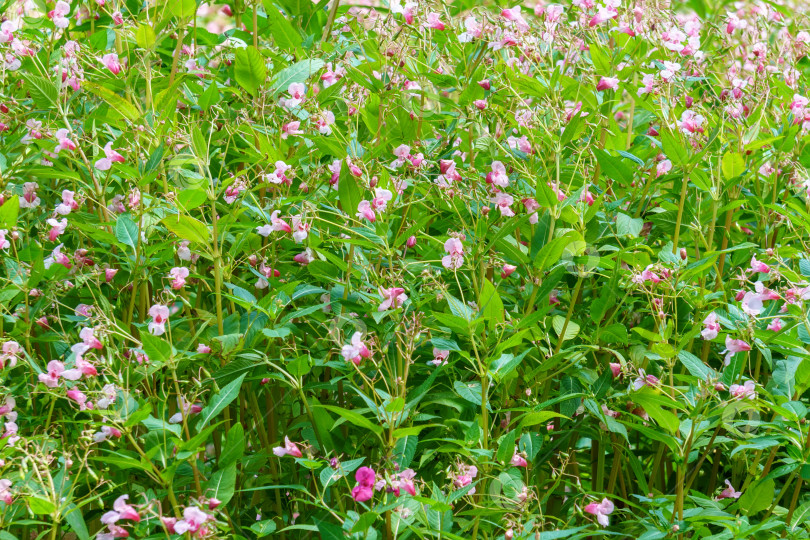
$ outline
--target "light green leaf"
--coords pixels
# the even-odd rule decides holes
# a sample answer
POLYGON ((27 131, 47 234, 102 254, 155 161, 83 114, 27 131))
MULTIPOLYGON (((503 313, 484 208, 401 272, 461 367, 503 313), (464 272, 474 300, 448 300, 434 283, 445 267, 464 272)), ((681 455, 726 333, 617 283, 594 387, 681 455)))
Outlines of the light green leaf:
POLYGON ((245 372, 236 379, 221 389, 201 412, 195 430, 200 431, 205 428, 206 424, 218 414, 238 396, 241 385, 246 375, 245 372))
POLYGON ((138 227, 128 214, 122 214, 117 218, 115 230, 115 234, 118 241, 135 249, 138 243, 138 227))
POLYGON ((169 230, 181 239, 188 240, 200 244, 207 245, 210 239, 210 235, 207 226, 198 220, 189 216, 179 214, 166 217, 162 222, 169 230))
POLYGON ((234 76, 236 81, 252 95, 256 96, 260 87, 263 85, 267 75, 267 71, 264 58, 256 48, 252 46, 247 46, 249 47, 237 49, 234 62, 234 76))

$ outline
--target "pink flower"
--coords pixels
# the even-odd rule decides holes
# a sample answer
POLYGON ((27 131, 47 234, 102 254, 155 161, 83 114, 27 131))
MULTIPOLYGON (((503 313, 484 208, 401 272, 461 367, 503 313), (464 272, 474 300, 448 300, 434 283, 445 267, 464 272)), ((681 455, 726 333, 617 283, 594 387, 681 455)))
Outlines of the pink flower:
POLYGON ((732 339, 731 337, 727 335, 725 340, 726 352, 725 358, 725 362, 724 362, 726 366, 730 364, 730 361, 734 354, 738 352, 745 352, 751 350, 751 346, 743 340, 732 339))
POLYGON ((597 503, 596 502, 588 504, 584 509, 585 512, 597 516, 597 521, 601 526, 606 527, 609 525, 609 520, 608 516, 614 511, 614 504, 605 497, 601 502, 597 503))
POLYGON ((148 312, 149 316, 153 319, 148 325, 148 329, 150 333, 156 336, 159 336, 165 333, 165 324, 169 317, 169 308, 165 306, 156 304, 151 307, 148 312))
POLYGON ((396 496, 400 496, 400 489, 403 489, 413 497, 416 493, 414 482, 415 472, 411 469, 407 469, 396 474, 396 479, 393 483, 393 491, 396 496))
POLYGON ((384 300, 383 301, 378 308, 378 311, 384 311, 390 309, 396 309, 402 306, 408 297, 405 293, 404 295, 405 288, 393 287, 388 289, 380 288, 380 293, 384 300))
POLYGON ((603 91, 609 89, 615 91, 618 89, 619 78, 601 77, 596 87, 596 91, 603 91))
POLYGON ((666 159, 657 164, 656 169, 656 178, 657 178, 668 172, 672 169, 672 164, 670 160, 666 159))
POLYGON ((74 151, 77 147, 76 143, 69 137, 70 133, 69 130, 63 128, 56 131, 55 135, 58 142, 55 152, 59 152, 62 150, 74 151))
POLYGON ((64 365, 61 361, 53 360, 48 363, 46 373, 42 373, 38 375, 39 381, 51 388, 57 387, 60 378, 64 378, 68 380, 78 380, 82 375, 79 370, 65 370, 64 365))
POLYGON ((527 461, 523 455, 518 452, 516 446, 515 451, 510 461, 510 464, 517 467, 527 467, 528 465, 527 461))
POLYGON ((504 264, 501 274, 501 278, 504 279, 510 276, 517 268, 517 266, 508 264, 504 264))
POLYGON ((600 6, 596 14, 590 19, 589 23, 589 27, 593 27, 603 23, 609 20, 618 16, 618 12, 612 7, 600 6))
POLYGON ((102 58, 102 62, 104 65, 112 74, 117 75, 122 71, 122 66, 116 53, 107 53, 102 58))
POLYGON ((0 229, 0 249, 7 250, 11 245, 9 241, 6 236, 7 234, 8 236, 8 230, 6 229, 0 229))
POLYGON ((503 188, 507 187, 509 183, 509 179, 505 167, 501 161, 494 161, 491 165, 491 172, 487 174, 486 179, 487 182, 503 188))
POLYGON ((63 0, 59 0, 55 5, 55 9, 48 12, 48 17, 53 20, 55 27, 62 29, 66 28, 69 24, 69 20, 66 16, 70 11, 70 4, 63 0))
POLYGON ((729 387, 729 391, 732 397, 738 400, 749 399, 756 399, 757 395, 755 390, 756 386, 754 382, 749 380, 742 385, 734 384, 729 387))
MULTIPOLYGON (((462 464, 458 465, 458 470, 453 479, 453 483, 455 487, 462 488, 470 485, 475 477, 477 477, 478 470, 476 466, 470 466, 462 464)), ((474 488, 467 493, 474 494, 474 488)))
POLYGON ((473 39, 480 38, 483 32, 483 26, 474 16, 468 16, 464 22, 464 27, 467 30, 458 36, 459 42, 466 43, 473 41, 473 39))
POLYGON ((74 199, 75 194, 73 191, 67 190, 62 190, 62 203, 55 208, 55 212, 60 215, 68 215, 71 211, 79 209, 79 203, 74 199))
POLYGON ((716 313, 712 312, 703 320, 704 328, 701 332, 701 334, 704 340, 712 340, 716 338, 720 329, 720 327, 716 313))
POLYGON ((106 171, 109 170, 114 162, 126 162, 123 156, 112 148, 112 142, 108 142, 105 146, 103 150, 106 156, 96 161, 95 168, 102 171, 106 171))
POLYGON ((79 336, 82 340, 83 344, 89 349, 103 349, 103 346, 99 339, 95 337, 94 333, 94 329, 90 327, 85 327, 79 332, 79 336))
POLYGON ((595 201, 594 197, 587 187, 582 191, 580 198, 580 202, 585 202, 589 207, 593 205, 595 201))
POLYGON ((735 491, 732 485, 729 480, 725 480, 725 484, 728 486, 718 495, 717 499, 720 500, 727 498, 739 499, 742 493, 735 491))
POLYGON ((362 334, 359 332, 355 332, 352 336, 351 343, 343 346, 341 352, 341 353, 345 360, 352 361, 355 365, 359 365, 363 358, 368 358, 371 354, 369 350, 362 340, 362 334))
POLYGON ((358 484, 352 490, 352 496, 356 502, 364 502, 370 500, 373 495, 376 476, 374 470, 368 467, 360 467, 355 474, 355 478, 358 484))
POLYGON ((681 131, 688 136, 705 132, 702 126, 706 119, 702 115, 698 114, 692 110, 687 110, 682 113, 681 119, 676 122, 681 131))
POLYGON ((212 352, 212 351, 211 347, 205 344, 198 344, 196 351, 200 354, 208 354, 212 352))
POLYGON ((613 377, 616 378, 620 376, 622 371, 622 368, 620 363, 610 363, 609 366, 613 377))
POLYGON ((447 364, 447 358, 449 357, 450 351, 448 350, 444 350, 436 348, 433 348, 433 352, 434 358, 430 363, 431 363, 437 366, 447 364))
POLYGON ((68 220, 65 218, 59 220, 52 218, 47 219, 47 223, 51 228, 48 235, 49 240, 53 242, 57 240, 60 235, 64 233, 66 228, 68 224, 68 220))
POLYGON ((757 260, 755 254, 751 260, 751 270, 756 273, 770 273, 770 268, 768 265, 757 260))
POLYGON ((139 513, 130 505, 125 502, 130 497, 127 495, 122 495, 115 500, 113 507, 114 510, 106 513, 101 517, 101 522, 107 525, 117 522, 119 520, 129 520, 137 522, 141 520, 139 513))
POLYGON ((291 109, 297 106, 304 101, 305 96, 306 92, 306 88, 304 84, 294 82, 289 85, 288 92, 292 98, 285 100, 285 107, 291 109))
POLYGON ((62 247, 63 249, 63 244, 59 244, 59 245, 55 247, 51 255, 44 260, 44 267, 47 269, 51 267, 54 263, 63 265, 65 268, 70 269, 72 265, 67 255, 61 252, 62 247))
POLYGON ((12 502, 12 497, 10 489, 12 485, 12 481, 5 479, 0 479, 0 501, 4 502, 6 505, 10 505, 12 502))
POLYGON ((295 215, 291 217, 292 224, 293 238, 297 243, 301 243, 308 237, 308 233, 311 227, 311 224, 304 221, 303 216, 299 215, 295 215))
POLYGON ((282 131, 281 138, 286 139, 290 136, 297 136, 303 134, 303 131, 299 129, 300 127, 300 121, 293 121, 282 125, 282 131))
POLYGON ((186 279, 189 275, 189 269, 184 267, 174 267, 169 271, 169 276, 172 280, 171 285, 172 289, 177 290, 182 289, 186 283, 186 279))
POLYGON ((636 391, 640 390, 643 386, 648 386, 653 387, 657 386, 661 382, 658 378, 652 375, 646 374, 645 369, 639 369, 639 375, 634 381, 632 385, 633 389, 636 391))
POLYGON ((780 332, 783 327, 783 323, 780 318, 775 318, 767 327, 767 329, 776 332, 780 332))
POLYGON ((203 524, 211 517, 196 506, 190 506, 185 508, 183 516, 183 520, 179 520, 174 525, 175 533, 182 535, 188 532, 195 532, 199 531, 203 524))
POLYGON ((474 100, 473 104, 477 109, 481 110, 485 110, 487 107, 487 101, 484 99, 474 100))
POLYGON ((315 260, 314 253, 311 248, 306 248, 303 252, 296 254, 293 258, 294 261, 297 262, 303 266, 307 265, 311 262, 315 260))
POLYGON ((358 205, 358 211, 356 216, 361 219, 365 219, 372 223, 376 221, 376 215, 372 206, 370 202, 366 200, 362 200, 358 205))
POLYGON ((455 270, 462 266, 464 260, 463 253, 463 246, 461 241, 457 238, 449 238, 443 246, 448 254, 442 258, 442 265, 446 268, 455 270))
POLYGON ((288 455, 292 456, 296 458, 301 458, 303 454, 295 443, 291 442, 288 436, 285 436, 284 442, 284 446, 274 447, 273 452, 276 456, 281 457, 288 455))
POLYGON ((429 28, 442 31, 445 29, 445 25, 440 19, 440 15, 435 12, 429 12, 426 18, 426 22, 422 26, 429 28))
POLYGON ((502 216, 507 217, 511 217, 515 215, 514 211, 510 208, 514 201, 513 197, 505 192, 499 191, 489 200, 496 205, 500 211, 502 216))

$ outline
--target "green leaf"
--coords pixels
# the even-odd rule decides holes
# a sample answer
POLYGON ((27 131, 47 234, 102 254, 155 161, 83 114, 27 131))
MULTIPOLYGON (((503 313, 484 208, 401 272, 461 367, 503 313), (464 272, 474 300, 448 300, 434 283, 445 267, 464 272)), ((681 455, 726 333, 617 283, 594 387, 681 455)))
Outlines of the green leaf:
POLYGON ((56 509, 53 503, 46 499, 34 496, 30 496, 26 498, 26 499, 31 510, 34 514, 53 514, 56 509))
POLYGON ((514 453, 515 447, 515 442, 517 438, 517 430, 512 430, 501 438, 496 455, 496 461, 504 463, 511 459, 514 453))
POLYGON ((204 92, 200 96, 198 100, 198 105, 204 110, 209 110, 214 105, 220 101, 220 93, 216 82, 212 82, 204 92))
POLYGON ((233 496, 236 479, 236 463, 231 463, 230 465, 215 472, 211 477, 207 483, 204 490, 206 496, 216 498, 220 500, 223 506, 227 504, 233 496))
POLYGON ((147 332, 141 333, 141 339, 143 343, 143 349, 151 362, 155 362, 158 366, 165 364, 171 357, 172 352, 170 343, 158 337, 152 335, 147 332))
POLYGON ((182 19, 194 16, 196 14, 197 4, 195 0, 171 0, 168 4, 171 14, 178 18, 182 19))
POLYGON ((267 20, 269 24, 269 31, 277 47, 283 50, 292 50, 300 46, 302 42, 301 36, 289 21, 270 3, 266 1, 265 6, 268 15, 267 20))
POLYGON ((607 344, 628 344, 628 332, 626 327, 620 323, 616 323, 600 329, 599 340, 607 344))
POLYGON ((18 218, 19 208, 19 196, 14 195, 5 202, 0 208, 0 229, 5 229, 10 230, 16 226, 18 218))
POLYGON ((283 91, 286 91, 291 83, 303 83, 313 74, 321 69, 324 65, 324 61, 319 59, 307 59, 298 62, 280 71, 271 79, 270 90, 274 96, 283 91))
POLYGON ((65 519, 75 535, 81 540, 89 540, 90 536, 89 532, 81 511, 75 504, 71 503, 66 507, 65 519))
POLYGON ((21 75, 26 84, 25 86, 34 102, 39 107, 57 107, 59 100, 57 87, 48 79, 42 77, 31 75, 21 75))
POLYGON ((116 220, 115 234, 118 241, 135 249, 138 243, 138 227, 128 214, 121 214, 116 220))
POLYGON ((321 540, 345 540, 343 529, 337 525, 331 523, 325 522, 318 522, 317 527, 319 532, 321 536, 321 540))
POLYGON ((565 318, 558 315, 553 317, 552 324, 556 334, 561 337, 565 341, 575 338, 578 334, 580 329, 580 325, 570 319, 566 327, 565 322, 565 318), (565 335, 562 337, 563 327, 565 327, 565 335))
POLYGON ((228 432, 226 440, 219 458, 218 465, 221 468, 236 462, 241 459, 244 454, 245 446, 244 429, 241 423, 234 423, 228 432))
POLYGON ((769 507, 772 502, 774 497, 775 483, 774 479, 768 478, 751 483, 738 500, 739 507, 749 516, 753 515, 769 507))
POLYGON ((263 537, 275 532, 277 526, 272 519, 269 519, 258 522, 252 524, 250 528, 257 536, 259 538, 263 537))
POLYGON ((660 137, 663 149, 666 156, 675 165, 683 166, 689 163, 689 152, 678 136, 667 130, 661 130, 660 137))
POLYGON ((177 214, 165 218, 161 221, 169 230, 181 239, 188 240, 200 244, 207 245, 210 240, 210 235, 207 226, 198 220, 189 216, 177 214))
POLYGON ((487 325, 489 329, 493 329, 497 324, 504 321, 504 305, 494 285, 488 279, 484 278, 480 295, 480 309, 481 317, 487 321, 487 325))
POLYGON ((383 429, 381 426, 375 424, 357 412, 336 406, 318 404, 314 406, 325 409, 337 414, 353 424, 373 432, 378 435, 382 433, 383 429))
POLYGON ((354 216, 358 211, 358 206, 363 198, 363 194, 358 186, 356 178, 348 172, 347 167, 342 166, 338 186, 338 195, 342 210, 350 216, 354 216))
POLYGON ((87 81, 83 81, 82 88, 86 89, 105 102, 122 116, 131 121, 137 120, 141 115, 137 107, 127 100, 106 87, 87 81))
POLYGON ((219 392, 200 413, 196 428, 198 432, 205 428, 207 423, 223 410, 227 406, 238 396, 241 385, 246 375, 244 372, 236 379, 224 387, 219 392))
POLYGON ((744 157, 741 154, 733 152, 727 152, 722 156, 721 166, 723 174, 726 180, 731 180, 738 177, 743 174, 746 168, 744 157))
POLYGON ((678 357, 689 373, 693 376, 703 380, 708 380, 712 373, 712 370, 701 361, 698 357, 687 351, 683 350, 678 353, 678 357))
POLYGON ((539 270, 544 270, 549 268, 556 264, 562 256, 567 246, 572 243, 578 241, 582 241, 581 235, 574 230, 560 237, 554 239, 542 247, 537 254, 534 260, 534 266, 539 270))
POLYGON ((237 49, 234 62, 234 76, 237 83, 239 84, 252 95, 256 96, 260 87, 263 85, 267 75, 267 71, 264 58, 258 50, 252 46, 247 46, 249 47, 237 49))
POLYGON ((625 236, 638 237, 643 227, 644 221, 640 218, 633 218, 623 213, 617 213, 617 232, 618 236, 625 236))
POLYGON ((136 32, 136 42, 138 46, 144 49, 150 49, 156 44, 156 35, 154 29, 148 24, 140 23, 136 32))

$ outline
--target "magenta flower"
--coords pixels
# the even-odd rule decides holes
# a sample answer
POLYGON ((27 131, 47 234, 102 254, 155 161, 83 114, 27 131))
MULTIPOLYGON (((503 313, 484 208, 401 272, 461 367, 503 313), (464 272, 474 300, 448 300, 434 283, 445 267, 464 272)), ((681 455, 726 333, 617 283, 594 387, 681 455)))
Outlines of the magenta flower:
POLYGON ((77 147, 76 143, 69 137, 70 133, 68 129, 63 128, 56 131, 55 135, 58 142, 55 152, 60 152, 61 150, 74 151, 77 147))
POLYGON ((491 172, 487 173, 486 179, 487 183, 493 184, 496 186, 504 188, 508 186, 509 180, 505 167, 501 161, 494 161, 491 165, 491 172))
POLYGON ((585 512, 597 516, 597 521, 601 526, 606 527, 609 525, 609 516, 614 510, 614 505, 608 498, 603 498, 602 502, 596 503, 596 502, 588 504, 584 509, 585 512))
POLYGON ((767 327, 767 329, 776 332, 780 332, 783 327, 783 323, 780 318, 775 318, 767 327))
POLYGON ((503 268, 501 272, 501 278, 504 279, 508 278, 517 268, 517 266, 508 264, 504 264, 503 268))
POLYGON ((373 495, 376 476, 374 470, 368 467, 360 467, 355 474, 355 478, 358 484, 352 490, 352 496, 356 502, 364 502, 370 500, 373 495))
POLYGON ((517 447, 516 447, 513 455, 510 461, 510 464, 516 467, 522 467, 526 468, 529 464, 523 455, 519 453, 517 447))
POLYGON ((372 223, 376 221, 376 215, 374 210, 370 202, 366 200, 362 200, 358 205, 358 211, 356 216, 361 219, 365 219, 372 223))

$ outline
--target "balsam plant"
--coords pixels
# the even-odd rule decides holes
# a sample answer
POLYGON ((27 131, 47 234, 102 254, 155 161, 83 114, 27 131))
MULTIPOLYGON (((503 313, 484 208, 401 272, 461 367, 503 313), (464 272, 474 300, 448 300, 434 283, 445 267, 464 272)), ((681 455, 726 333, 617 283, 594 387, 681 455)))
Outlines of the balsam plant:
POLYGON ((5 0, 0 28, 0 404, 0 539, 225 538, 423 539, 702 538, 807 538, 810 533, 810 430, 807 421, 810 384, 810 120, 808 4, 800 0, 716 1, 591 0, 514 6, 498 2, 236 0, 229 4, 124 0, 5 0))

